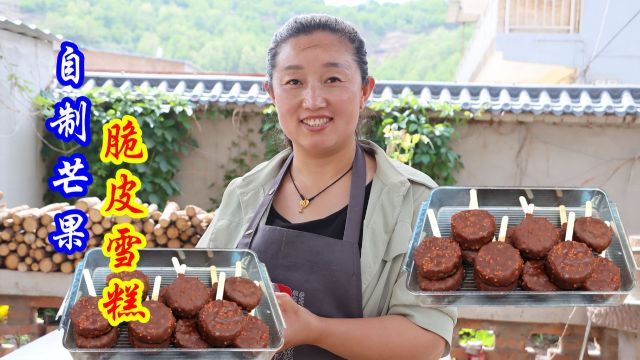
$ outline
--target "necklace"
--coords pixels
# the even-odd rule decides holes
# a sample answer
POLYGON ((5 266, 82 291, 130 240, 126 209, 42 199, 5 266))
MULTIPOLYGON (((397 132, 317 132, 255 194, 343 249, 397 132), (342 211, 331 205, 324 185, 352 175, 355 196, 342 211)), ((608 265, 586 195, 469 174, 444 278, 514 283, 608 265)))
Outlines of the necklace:
POLYGON ((302 213, 303 211, 310 203, 313 200, 322 193, 340 180, 350 172, 353 168, 353 162, 351 167, 344 173, 338 178, 330 184, 315 195, 309 198, 305 198, 305 196, 301 193, 296 184, 293 177, 291 170, 289 170, 289 175, 294 186, 301 200, 298 203, 299 209, 299 213, 302 213))

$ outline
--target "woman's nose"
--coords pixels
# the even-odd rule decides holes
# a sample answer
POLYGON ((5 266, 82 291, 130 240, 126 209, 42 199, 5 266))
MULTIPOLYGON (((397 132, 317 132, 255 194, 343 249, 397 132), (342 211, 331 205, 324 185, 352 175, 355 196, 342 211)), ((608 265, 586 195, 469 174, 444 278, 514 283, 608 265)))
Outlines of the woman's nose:
POLYGON ((303 106, 307 109, 312 110, 324 107, 327 105, 325 96, 320 86, 316 85, 310 85, 306 87, 303 93, 303 106))

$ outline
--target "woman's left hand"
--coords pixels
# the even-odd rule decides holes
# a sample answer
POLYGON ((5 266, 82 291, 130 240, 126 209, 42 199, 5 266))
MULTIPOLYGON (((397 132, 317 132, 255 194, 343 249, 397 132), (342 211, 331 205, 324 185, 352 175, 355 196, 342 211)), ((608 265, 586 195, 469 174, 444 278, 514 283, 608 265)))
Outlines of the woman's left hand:
POLYGON ((285 343, 281 351, 293 347, 306 344, 312 344, 317 337, 318 328, 317 324, 320 318, 303 307, 294 302, 292 298, 288 294, 278 292, 275 294, 282 313, 286 327, 284 334, 285 343))

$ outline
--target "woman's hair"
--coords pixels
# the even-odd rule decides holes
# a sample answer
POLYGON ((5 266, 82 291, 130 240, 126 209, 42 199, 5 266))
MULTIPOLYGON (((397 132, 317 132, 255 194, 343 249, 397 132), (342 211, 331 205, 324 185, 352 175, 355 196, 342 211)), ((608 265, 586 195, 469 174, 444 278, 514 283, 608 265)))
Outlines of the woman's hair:
POLYGON ((363 84, 367 83, 368 73, 368 67, 367 54, 364 40, 353 26, 346 22, 336 17, 322 14, 307 14, 295 16, 284 24, 280 30, 274 34, 269 48, 267 54, 267 75, 269 87, 271 86, 273 78, 273 73, 280 48, 285 43, 289 40, 296 37, 311 34, 318 31, 324 31, 335 35, 347 41, 351 46, 353 50, 353 57, 360 71, 361 79, 363 84))
MULTIPOLYGON (((273 36, 267 54, 267 85, 272 88, 273 73, 280 48, 285 43, 290 39, 320 31, 331 33, 347 41, 351 46, 353 50, 353 58, 359 68, 362 84, 366 84, 368 80, 368 68, 367 53, 364 41, 356 29, 350 24, 336 17, 323 14, 306 14, 296 16, 287 21, 273 36)), ((362 141, 358 141, 365 152, 371 155, 375 155, 375 149, 362 141)), ((292 148, 291 140, 283 133, 285 146, 292 148)), ((360 136, 356 129, 356 137, 360 136)))

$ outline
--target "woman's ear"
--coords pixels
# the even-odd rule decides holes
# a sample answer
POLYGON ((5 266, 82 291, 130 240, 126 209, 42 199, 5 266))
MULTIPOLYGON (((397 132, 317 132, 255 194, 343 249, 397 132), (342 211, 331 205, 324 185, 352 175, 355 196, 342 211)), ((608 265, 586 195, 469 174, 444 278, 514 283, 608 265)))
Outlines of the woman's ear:
POLYGON ((275 95, 273 91, 273 89, 270 82, 267 80, 266 79, 263 83, 263 88, 268 94, 274 104, 275 104, 275 95))
POLYGON ((373 77, 369 76, 367 79, 366 83, 363 84, 362 89, 362 95, 360 101, 360 109, 363 110, 365 106, 375 87, 375 80, 373 77))

